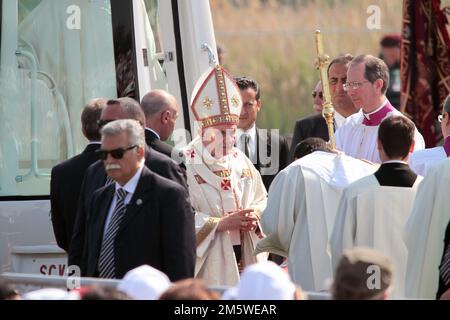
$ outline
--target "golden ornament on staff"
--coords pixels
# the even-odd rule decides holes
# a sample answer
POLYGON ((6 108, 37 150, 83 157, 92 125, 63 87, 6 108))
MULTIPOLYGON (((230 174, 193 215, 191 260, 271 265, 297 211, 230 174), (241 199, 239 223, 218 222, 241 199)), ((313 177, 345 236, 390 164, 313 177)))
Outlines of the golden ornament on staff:
POLYGON ((329 136, 329 142, 333 150, 336 148, 335 142, 334 131, 334 115, 335 111, 331 101, 331 97, 329 91, 329 86, 327 72, 327 67, 330 61, 330 57, 323 53, 322 34, 321 36, 320 30, 316 30, 315 34, 315 38, 317 54, 317 58, 315 63, 315 67, 319 70, 323 89, 323 107, 322 114, 327 124, 329 136))

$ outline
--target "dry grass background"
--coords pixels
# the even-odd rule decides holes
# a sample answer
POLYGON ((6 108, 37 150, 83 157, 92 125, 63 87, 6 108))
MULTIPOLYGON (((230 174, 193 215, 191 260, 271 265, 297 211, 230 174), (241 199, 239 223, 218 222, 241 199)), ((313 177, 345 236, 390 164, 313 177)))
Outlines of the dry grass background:
POLYGON ((313 66, 315 55, 314 31, 319 28, 323 35, 325 52, 332 57, 342 53, 362 54, 367 53, 378 55, 380 38, 386 33, 401 32, 402 0, 316 0, 286 1, 267 0, 264 6, 257 0, 247 0, 248 5, 245 5, 245 0, 234 0, 240 5, 234 6, 231 0, 210 0, 217 42, 225 47, 226 53, 224 65, 233 75, 246 75, 254 77, 261 84, 263 107, 258 119, 258 126, 265 128, 279 128, 281 133, 288 134, 292 132, 295 120, 300 117, 312 113, 312 103, 311 92, 320 76, 313 66), (366 25, 369 15, 366 9, 371 5, 377 5, 380 9, 381 29, 369 30, 366 25), (296 2, 297 6, 282 4, 296 2))

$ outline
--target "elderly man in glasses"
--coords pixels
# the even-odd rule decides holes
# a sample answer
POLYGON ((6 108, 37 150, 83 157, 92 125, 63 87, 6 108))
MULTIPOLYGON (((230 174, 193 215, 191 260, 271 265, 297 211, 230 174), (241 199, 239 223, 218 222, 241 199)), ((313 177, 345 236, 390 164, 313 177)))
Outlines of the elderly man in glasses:
POLYGON ((143 126, 134 120, 117 120, 108 124, 101 130, 102 138, 101 148, 98 152, 108 175, 115 182, 99 189, 93 194, 88 209, 89 219, 86 226, 86 241, 81 270, 83 276, 107 278, 121 278, 130 270, 145 264, 151 265, 165 273, 173 281, 193 276, 194 268, 195 242, 194 215, 191 208, 186 190, 178 184, 154 173, 145 167, 145 139, 143 126))
POLYGON ((438 120, 441 125, 441 130, 444 137, 444 145, 436 147, 417 151, 413 153, 410 158, 410 165, 413 170, 418 174, 425 176, 427 172, 430 167, 435 165, 450 156, 450 95, 448 95, 445 100, 443 104, 443 108, 442 113, 438 116, 438 120))
MULTIPOLYGON (((383 119, 392 115, 403 115, 394 108, 388 100, 385 95, 389 82, 389 71, 387 66, 384 61, 371 55, 359 55, 350 62, 347 74, 347 78, 344 88, 356 107, 361 108, 359 112, 348 117, 341 127, 336 132, 336 142, 337 148, 343 151, 348 155, 361 159, 365 159, 377 163, 382 163, 377 148, 377 136, 378 128, 383 119)), ((422 135, 416 129, 415 134, 415 145, 414 150, 422 150, 425 146, 422 135)))
MULTIPOLYGON (((357 109, 343 88, 343 84, 346 83, 348 64, 352 60, 353 56, 349 54, 345 54, 337 57, 331 61, 328 67, 328 77, 330 93, 332 102, 335 109, 335 118, 334 125, 336 130, 341 126, 347 117, 355 113, 357 109)), ((323 95, 321 82, 319 82, 313 92, 314 104, 315 110, 320 113, 309 116, 296 121, 290 152, 290 160, 294 161, 294 152, 298 143, 309 137, 318 137, 328 141, 329 139, 327 126, 322 114, 323 95), (320 111, 316 109, 316 105, 320 105, 320 111)))

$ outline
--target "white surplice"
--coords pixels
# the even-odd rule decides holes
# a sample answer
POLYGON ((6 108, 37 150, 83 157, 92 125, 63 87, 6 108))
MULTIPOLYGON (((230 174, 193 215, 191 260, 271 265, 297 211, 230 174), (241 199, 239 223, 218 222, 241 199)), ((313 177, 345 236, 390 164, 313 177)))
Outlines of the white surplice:
POLYGON ((443 160, 447 158, 446 152, 442 146, 431 148, 416 151, 411 154, 409 158, 409 164, 411 168, 415 173, 420 175, 425 176, 430 167, 434 166, 443 160))
POLYGON ((243 266, 267 259, 267 254, 253 256, 253 251, 259 238, 254 231, 245 232, 233 231, 217 232, 217 227, 221 217, 230 212, 242 209, 253 209, 259 217, 266 206, 267 200, 267 193, 260 175, 251 162, 240 150, 234 147, 230 154, 218 160, 212 157, 202 144, 201 140, 198 136, 183 150, 186 158, 187 179, 191 202, 195 212, 196 235, 197 241, 197 255, 195 271, 195 276, 204 279, 208 285, 216 285, 235 286, 239 280, 239 273, 233 249, 233 245, 241 244, 243 266))
MULTIPOLYGON (((360 159, 365 159, 375 163, 381 163, 377 147, 378 130, 379 126, 368 126, 363 124, 364 116, 362 109, 361 109, 356 113, 348 117, 347 117, 343 125, 339 127, 335 134, 336 138, 336 145, 338 149, 343 151, 348 155, 360 159)), ((414 151, 424 149, 425 145, 422 135, 415 129, 415 142, 414 151)), ((388 113, 385 118, 394 115, 403 115, 399 111, 395 110, 388 113)))
POLYGON ((332 276, 331 257, 328 246, 330 236, 334 222, 336 211, 342 191, 348 184, 374 172, 377 167, 363 161, 349 157, 342 153, 338 154, 317 151, 294 162, 278 174, 271 185, 267 206, 262 216, 262 224, 266 237, 258 242, 256 252, 271 252, 288 257, 288 269, 293 281, 301 286, 305 290, 314 291, 327 290, 326 281, 332 276))
POLYGON ((450 218, 449 201, 450 159, 446 159, 430 169, 419 187, 412 211, 406 225, 405 232, 405 240, 408 250, 408 257, 406 277, 406 287, 405 295, 409 298, 414 298, 435 299, 439 281, 439 272, 438 267, 440 263, 444 247, 444 242, 445 230, 450 218))
POLYGON ((342 255, 344 249, 362 246, 374 248, 392 259, 394 266, 393 286, 392 297, 404 297, 405 278, 407 258, 407 249, 403 237, 403 232, 406 221, 410 213, 415 196, 422 177, 418 176, 412 188, 403 187, 381 186, 374 175, 370 175, 355 182, 345 189, 340 202, 330 242, 332 254, 333 270, 335 270, 342 255))

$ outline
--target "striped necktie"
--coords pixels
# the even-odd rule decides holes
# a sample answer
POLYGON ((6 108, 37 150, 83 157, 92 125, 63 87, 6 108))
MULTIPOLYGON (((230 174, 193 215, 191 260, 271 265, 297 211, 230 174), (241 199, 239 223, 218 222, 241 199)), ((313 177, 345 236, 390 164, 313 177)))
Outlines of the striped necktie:
POLYGON ((114 241, 122 219, 126 209, 124 201, 127 193, 123 188, 119 188, 116 192, 117 198, 117 202, 106 231, 104 235, 100 252, 98 265, 99 275, 100 278, 115 278, 115 274, 114 245, 114 241))
POLYGON ((439 265, 440 276, 446 286, 449 286, 450 284, 450 244, 446 247, 445 253, 440 266, 439 265))
POLYGON ((242 135, 243 143, 244 153, 248 159, 249 157, 250 159, 250 135, 246 133, 243 133, 242 135))

